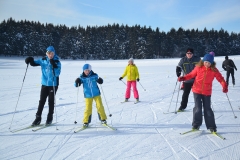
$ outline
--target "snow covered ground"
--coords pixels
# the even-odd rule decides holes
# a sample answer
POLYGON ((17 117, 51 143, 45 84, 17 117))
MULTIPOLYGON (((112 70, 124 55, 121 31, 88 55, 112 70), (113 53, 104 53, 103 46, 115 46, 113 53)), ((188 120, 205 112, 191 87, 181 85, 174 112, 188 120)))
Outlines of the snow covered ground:
MULTIPOLYGON (((60 85, 56 97, 56 111, 54 115, 54 122, 57 114, 57 124, 48 128, 34 132, 30 129, 14 133, 10 132, 9 128, 12 120, 11 130, 13 130, 30 125, 34 119, 38 104, 40 93, 41 72, 40 67, 28 67, 24 83, 23 80, 26 69, 26 65, 23 58, 11 58, 0 57, 0 152, 0 160, 13 159, 97 159, 103 160, 110 159, 169 159, 179 159, 183 160, 200 159, 222 160, 223 159, 240 160, 240 154, 240 76, 239 72, 240 68, 240 56, 230 56, 234 61, 239 70, 235 73, 236 83, 235 88, 230 84, 228 95, 235 114, 238 118, 235 118, 226 95, 222 91, 221 85, 214 79, 213 87, 212 101, 218 132, 227 139, 223 140, 211 134, 206 130, 205 123, 201 126, 201 132, 184 135, 178 134, 191 129, 192 115, 192 109, 194 105, 192 92, 190 95, 187 112, 175 114, 163 114, 163 112, 174 111, 181 101, 182 91, 180 91, 178 103, 176 106, 178 89, 175 91, 171 105, 170 104, 177 78, 175 72, 175 68, 180 58, 172 59, 146 60, 135 60, 135 63, 138 67, 140 74, 140 83, 138 83, 138 87, 141 103, 135 104, 132 95, 129 103, 120 103, 124 98, 126 88, 124 83, 118 80, 122 74, 127 64, 127 60, 87 61, 93 66, 93 71, 99 74, 104 80, 102 87, 106 102, 102 93, 102 99, 107 115, 112 114, 112 117, 108 117, 108 124, 117 128, 117 131, 113 131, 100 125, 96 112, 95 104, 94 102, 92 121, 90 128, 78 133, 73 133, 74 129, 82 125, 83 112, 85 107, 84 99, 82 91, 82 87, 78 89, 73 86, 75 80, 82 71, 82 66, 87 62, 83 61, 62 60, 62 70, 60 78, 60 85), (12 121, 13 114, 16 106, 16 113, 12 121), (20 96, 19 93, 23 82, 23 87, 20 96), (74 124, 75 119, 78 123, 74 124), (17 106, 18 96, 19 101, 17 106)), ((222 71, 221 64, 225 57, 215 57, 218 69, 222 71)), ((45 123, 48 110, 47 102, 42 115, 42 123, 45 123)), ((222 72, 224 76, 226 72, 222 72)))

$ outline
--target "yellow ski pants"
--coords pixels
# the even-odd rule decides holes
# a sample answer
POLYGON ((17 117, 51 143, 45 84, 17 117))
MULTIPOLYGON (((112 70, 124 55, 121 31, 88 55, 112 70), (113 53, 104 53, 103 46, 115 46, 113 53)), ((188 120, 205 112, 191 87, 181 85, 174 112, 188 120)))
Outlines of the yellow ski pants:
POLYGON ((107 117, 105 113, 104 106, 103 107, 101 96, 99 95, 100 96, 96 96, 92 98, 85 98, 85 102, 86 106, 84 113, 83 123, 89 123, 89 119, 92 114, 92 107, 93 99, 96 103, 96 105, 97 111, 101 119, 102 120, 106 120, 107 118, 107 117))

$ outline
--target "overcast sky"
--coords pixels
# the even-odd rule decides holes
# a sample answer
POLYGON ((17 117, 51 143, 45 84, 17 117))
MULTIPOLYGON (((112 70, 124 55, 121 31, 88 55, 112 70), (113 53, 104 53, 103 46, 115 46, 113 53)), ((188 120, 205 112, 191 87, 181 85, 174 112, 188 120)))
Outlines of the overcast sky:
POLYGON ((149 27, 155 30, 158 26, 161 31, 168 31, 172 28, 178 29, 180 27, 187 29, 197 29, 202 30, 206 27, 208 30, 212 29, 219 30, 222 28, 230 33, 233 32, 240 33, 240 0, 0 0, 0 21, 6 20, 11 17, 17 21, 23 20, 38 21, 42 23, 64 24, 70 27, 79 25, 83 27, 90 26, 101 26, 116 23, 131 26, 137 25, 149 27))

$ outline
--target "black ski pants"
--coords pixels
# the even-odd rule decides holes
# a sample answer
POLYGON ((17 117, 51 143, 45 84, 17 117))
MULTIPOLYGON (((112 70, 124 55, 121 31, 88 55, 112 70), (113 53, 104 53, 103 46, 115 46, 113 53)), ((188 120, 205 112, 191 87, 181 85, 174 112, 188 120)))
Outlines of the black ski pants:
POLYGON ((228 86, 229 82, 229 78, 231 74, 232 80, 233 85, 235 85, 235 80, 234 73, 234 69, 230 69, 232 70, 227 70, 226 75, 226 81, 228 86))
POLYGON ((202 107, 204 110, 204 116, 205 122, 207 129, 211 129, 209 128, 215 129, 217 128, 215 122, 214 114, 211 108, 211 95, 209 96, 204 95, 195 93, 192 94, 194 95, 195 107, 193 109, 193 119, 192 126, 195 127, 200 127, 202 124, 203 115, 202 114, 202 107))
POLYGON ((48 113, 49 116, 53 115, 54 111, 54 97, 57 91, 58 87, 59 86, 55 86, 53 89, 53 86, 46 86, 42 85, 40 95, 40 97, 38 109, 36 115, 41 116, 42 114, 43 109, 47 98, 48 97, 49 112, 48 113), (55 93, 54 95, 54 91, 55 89, 55 93))
POLYGON ((185 109, 187 106, 189 95, 191 91, 191 89, 193 85, 193 83, 184 83, 183 81, 183 85, 184 85, 182 98, 181 105, 179 109, 185 109))

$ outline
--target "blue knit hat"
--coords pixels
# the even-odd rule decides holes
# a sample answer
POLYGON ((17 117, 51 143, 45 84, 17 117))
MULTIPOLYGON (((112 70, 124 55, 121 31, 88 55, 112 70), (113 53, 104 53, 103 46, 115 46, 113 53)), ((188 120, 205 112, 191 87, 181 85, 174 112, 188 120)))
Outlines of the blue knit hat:
POLYGON ((86 70, 90 70, 91 72, 92 68, 90 64, 85 64, 83 67, 83 71, 86 70))
POLYGON ((55 50, 53 46, 49 46, 46 50, 52 52, 54 52, 55 55, 55 50))
POLYGON ((204 58, 203 56, 203 61, 206 61, 212 64, 213 64, 214 60, 214 59, 213 55, 209 54, 205 54, 204 58))

